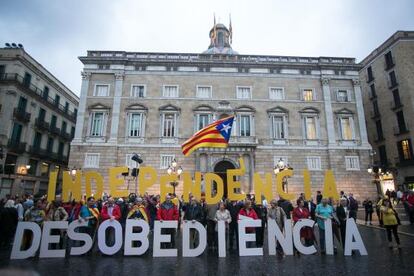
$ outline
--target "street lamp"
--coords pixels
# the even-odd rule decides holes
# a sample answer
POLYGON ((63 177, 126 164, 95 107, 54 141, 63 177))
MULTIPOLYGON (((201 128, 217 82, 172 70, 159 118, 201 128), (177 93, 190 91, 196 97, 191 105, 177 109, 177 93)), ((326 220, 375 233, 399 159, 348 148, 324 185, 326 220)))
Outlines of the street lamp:
MULTIPOLYGON (((281 157, 278 162, 276 164, 273 171, 276 176, 279 172, 286 170, 292 170, 294 169, 290 167, 289 164, 285 164, 285 163, 281 157)), ((283 177, 283 183, 282 181, 283 186, 283 190, 287 192, 288 192, 288 183, 287 176, 283 177)))
MULTIPOLYGON (((182 167, 180 166, 178 166, 178 161, 177 163, 176 159, 173 159, 170 165, 167 169, 168 176, 169 175, 177 175, 178 177, 179 178, 183 171, 182 167)), ((175 195, 175 189, 177 185, 178 187, 179 182, 177 181, 173 181, 169 184, 173 187, 173 191, 175 195)))

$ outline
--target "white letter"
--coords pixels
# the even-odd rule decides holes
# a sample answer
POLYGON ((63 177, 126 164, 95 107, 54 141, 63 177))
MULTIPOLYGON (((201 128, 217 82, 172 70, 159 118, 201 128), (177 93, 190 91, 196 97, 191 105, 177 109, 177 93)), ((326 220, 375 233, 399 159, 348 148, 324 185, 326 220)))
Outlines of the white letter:
POLYGON ((262 256, 263 254, 263 248, 247 248, 246 246, 246 242, 254 242, 255 240, 255 233, 251 233, 247 234, 246 231, 246 227, 261 227, 261 220, 244 219, 238 221, 239 239, 239 256, 262 256))
POLYGON ((149 235, 149 227, 148 223, 144 220, 140 219, 141 220, 127 219, 126 221, 125 234, 124 255, 142 255, 148 250, 149 246, 148 233, 149 235), (141 246, 137 247, 132 246, 133 241, 141 241, 141 246), (142 231, 138 233, 134 233, 133 230, 134 227, 141 227, 142 231))
POLYGON ((41 231, 40 226, 33 222, 19 222, 16 231, 15 238, 11 254, 11 259, 25 259, 34 256, 39 247, 41 238, 41 231), (31 246, 26 250, 22 251, 21 249, 23 236, 25 230, 30 230, 33 235, 31 246))
POLYGON ((190 221, 184 221, 183 228, 183 257, 196 257, 202 254, 206 248, 207 242, 206 230, 202 224, 196 221, 193 223, 190 221), (199 236, 199 243, 197 247, 193 249, 190 248, 190 229, 193 229, 198 232, 199 236))
POLYGON ((122 245, 122 227, 120 223, 116 220, 112 220, 112 221, 108 219, 101 223, 98 230, 98 247, 101 252, 106 255, 112 255, 116 253, 121 249, 122 245), (115 231, 114 235, 115 241, 113 246, 109 247, 107 246, 105 236, 106 238, 106 229, 109 227, 115 228, 112 230, 115 231))
POLYGON ((268 237, 269 255, 275 255, 276 253, 276 245, 277 245, 276 241, 280 242, 279 243, 286 255, 293 255, 292 232, 291 220, 285 220, 284 225, 285 234, 284 236, 282 232, 274 219, 268 219, 268 237))
POLYGON ((153 256, 156 257, 176 257, 177 255, 177 250, 176 248, 170 249, 161 249, 161 243, 167 242, 171 242, 171 237, 169 234, 165 235, 161 235, 161 229, 170 228, 177 229, 178 223, 178 221, 173 220, 175 221, 155 221, 154 224, 154 230, 153 251, 153 256))
POLYGON ((332 227, 332 223, 331 219, 327 219, 324 221, 325 233, 325 246, 326 254, 328 255, 332 255, 334 254, 333 245, 333 240, 332 227))
POLYGON ((293 228, 293 238, 294 244, 296 248, 301 254, 308 255, 316 253, 317 251, 314 245, 309 246, 307 247, 302 244, 300 237, 300 232, 303 227, 309 227, 313 229, 313 227, 315 223, 313 220, 307 219, 303 219, 298 221, 297 221, 293 228))
POLYGON ((67 229, 68 227, 68 222, 66 221, 46 221, 43 225, 42 241, 41 242, 39 258, 43 258, 60 257, 62 258, 65 257, 66 250, 64 249, 59 249, 51 250, 48 248, 50 243, 59 243, 61 236, 59 235, 50 235, 51 229, 67 229))
POLYGON ((345 256, 349 256, 352 254, 352 250, 357 250, 359 251, 361 255, 368 255, 368 254, 361 237, 356 225, 354 219, 350 218, 348 218, 346 224, 346 230, 345 247, 344 254, 345 256))
POLYGON ((218 221, 218 239, 219 253, 219 257, 226 257, 226 243, 225 232, 226 234, 225 222, 223 221, 218 221))
POLYGON ((67 235, 68 233, 68 238, 72 240, 77 240, 85 242, 86 243, 82 246, 78 247, 71 247, 70 254, 71 255, 81 255, 86 253, 92 248, 93 242, 92 244, 92 239, 88 234, 75 232, 75 229, 79 227, 83 227, 88 225, 88 221, 83 220, 82 222, 75 220, 69 224, 68 230, 67 235))

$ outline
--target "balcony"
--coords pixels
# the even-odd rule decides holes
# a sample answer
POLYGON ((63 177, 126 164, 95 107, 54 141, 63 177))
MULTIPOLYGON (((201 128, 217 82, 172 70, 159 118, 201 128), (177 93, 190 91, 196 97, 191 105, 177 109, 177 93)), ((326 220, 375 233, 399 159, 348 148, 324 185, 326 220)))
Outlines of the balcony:
POLYGON ((370 114, 371 119, 379 119, 381 116, 379 112, 377 112, 371 111, 370 114))
POLYGON ((391 108, 390 109, 394 111, 398 111, 399 110, 404 106, 401 102, 401 101, 396 102, 394 101, 390 101, 389 104, 391 108))
POLYGON ((71 137, 73 136, 65 131, 61 130, 61 131, 60 135, 63 140, 67 141, 71 141, 73 137, 71 137))
POLYGON ((15 153, 20 154, 24 153, 26 148, 26 143, 22 143, 22 142, 9 139, 8 142, 8 151, 15 153))
POLYGON ((13 112, 13 116, 19 121, 24 123, 28 123, 30 121, 31 115, 30 113, 24 111, 24 110, 17 108, 15 108, 13 112))
POLYGON ((47 131, 49 131, 50 127, 49 123, 45 122, 44 120, 40 120, 38 117, 35 121, 35 126, 36 126, 38 130, 47 131))
POLYGON ((376 92, 371 92, 373 91, 369 92, 369 97, 370 95, 369 99, 372 100, 376 99, 377 97, 377 96, 376 92))
POLYGON ((405 126, 401 126, 401 127, 394 126, 393 128, 394 134, 395 136, 399 136, 400 135, 409 133, 409 129, 405 126))
POLYGON ((51 109, 56 111, 67 119, 74 123, 76 122, 76 113, 72 111, 65 111, 65 106, 56 104, 55 100, 49 97, 43 97, 43 90, 39 88, 32 84, 25 83, 24 77, 18 74, 14 73, 10 73, 6 74, 2 74, 0 78, 0 84, 12 84, 16 85, 16 87, 25 92, 31 96, 51 109))
POLYGON ((55 135, 59 135, 61 134, 61 130, 55 126, 50 126, 49 130, 50 130, 51 133, 55 135))
POLYGON ((46 159, 48 155, 48 154, 45 149, 40 148, 40 146, 30 146, 29 148, 29 152, 32 156, 37 157, 42 159, 46 159))
POLYGON ((396 166, 403 167, 414 166, 414 159, 402 159, 398 157, 397 158, 396 156, 395 161, 396 166))

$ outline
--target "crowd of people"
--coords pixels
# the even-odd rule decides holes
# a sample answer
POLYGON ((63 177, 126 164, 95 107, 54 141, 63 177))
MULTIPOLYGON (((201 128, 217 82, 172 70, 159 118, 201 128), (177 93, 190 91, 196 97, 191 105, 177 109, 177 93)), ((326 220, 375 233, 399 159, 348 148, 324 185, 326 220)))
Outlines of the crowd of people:
MULTIPOLYGON (((304 194, 300 194, 293 207, 292 202, 282 198, 268 201, 263 198, 258 199, 253 195, 247 194, 244 201, 233 201, 224 199, 218 204, 206 204, 203 194, 200 199, 190 195, 190 201, 186 203, 174 194, 168 194, 162 201, 159 195, 146 195, 140 196, 132 193, 127 198, 115 198, 106 194, 98 199, 91 197, 78 201, 62 202, 60 196, 49 202, 46 197, 35 198, 31 195, 26 195, 22 197, 8 197, 0 202, 0 246, 7 247, 12 243, 18 221, 27 221, 34 222, 41 226, 46 221, 88 221, 87 226, 79 227, 79 231, 90 235, 95 242, 96 238, 98 225, 105 220, 118 220, 124 228, 127 219, 142 219, 149 223, 151 231, 154 226, 154 221, 178 221, 178 232, 174 229, 164 229, 166 234, 171 234, 171 243, 164 246, 175 247, 176 238, 180 235, 180 224, 184 221, 198 222, 206 227, 208 248, 213 251, 218 249, 217 221, 224 221, 226 226, 227 244, 227 250, 233 250, 238 249, 238 220, 247 218, 261 220, 261 227, 245 229, 249 233, 255 233, 256 239, 255 244, 248 245, 254 247, 262 247, 264 243, 264 237, 268 219, 274 220, 282 232, 289 218, 293 224, 303 219, 311 219, 316 221, 315 227, 303 227, 300 232, 301 242, 307 246, 314 245, 318 247, 321 254, 325 254, 325 219, 331 219, 333 236, 337 244, 344 248, 347 218, 352 218, 356 220, 359 206, 358 202, 351 193, 348 195, 341 191, 339 201, 323 197, 319 190, 316 195, 316 202, 312 199, 306 200, 304 194)), ((367 198, 362 204, 366 214, 365 219, 366 223, 372 223, 372 215, 375 209, 380 223, 387 230, 388 246, 392 247, 392 234, 398 247, 400 243, 397 230, 400 222, 398 215, 394 208, 394 201, 388 196, 380 198, 374 203, 367 198)), ((414 194, 410 192, 401 198, 408 211, 412 213, 414 209, 414 194)), ((52 234, 61 236, 60 242, 54 247, 65 248, 71 245, 66 236, 65 231, 55 230, 52 234)), ((198 232, 193 229, 190 232, 190 246, 194 248, 198 243, 198 232)), ((114 235, 110 233, 106 237, 106 242, 110 245, 114 243, 114 235)), ((23 246, 30 247, 31 236, 25 236, 23 246)), ((281 245, 277 243, 277 252, 283 256, 281 245)))

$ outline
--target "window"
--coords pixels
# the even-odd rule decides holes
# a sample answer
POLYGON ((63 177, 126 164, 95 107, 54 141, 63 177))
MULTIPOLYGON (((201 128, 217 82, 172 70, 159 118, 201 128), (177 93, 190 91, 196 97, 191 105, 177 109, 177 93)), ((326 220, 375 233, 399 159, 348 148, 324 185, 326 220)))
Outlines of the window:
POLYGON ((374 77, 373 79, 373 74, 371 66, 370 65, 367 69, 368 82, 369 82, 373 81, 374 77))
POLYGON ((160 169, 165 169, 169 168, 172 161, 174 160, 175 156, 176 155, 161 155, 160 162, 160 169))
POLYGON ((58 151, 58 156, 63 156, 64 148, 64 144, 63 142, 59 142, 58 151))
POLYGON ((370 97, 372 98, 376 98, 377 97, 376 93, 375 86, 376 85, 372 84, 370 86, 371 93, 370 97))
POLYGON ((142 135, 142 126, 143 114, 141 113, 128 113, 128 136, 131 137, 141 137, 142 135))
POLYGON ((394 107, 396 108, 401 106, 401 101, 399 93, 399 91, 400 90, 396 89, 392 91, 393 95, 394 103, 394 107))
POLYGON ((321 157, 317 156, 310 156, 308 157, 307 158, 307 165, 309 170, 313 171, 317 170, 321 170, 321 157))
POLYGON ((55 101, 54 101, 56 106, 59 106, 60 102, 60 97, 57 93, 55 96, 55 101))
POLYGON ((48 153, 52 153, 53 151, 54 143, 54 139, 51 137, 49 137, 47 143, 47 151, 48 153))
POLYGON ((177 114, 163 113, 162 116, 162 137, 175 137, 176 135, 176 128, 177 118, 177 114))
POLYGON ((23 97, 20 97, 19 100, 18 104, 18 108, 19 112, 25 112, 26 110, 27 103, 27 99, 23 97))
POLYGON ((62 121, 62 125, 61 130, 62 133, 66 133, 67 125, 68 124, 64 121, 62 121))
POLYGON ((29 87, 31 83, 31 78, 32 78, 31 74, 30 74, 26 72, 23 79, 23 84, 25 87, 29 87))
POLYGON ((17 165, 17 156, 15 155, 7 154, 4 166, 4 173, 7 174, 15 174, 15 172, 17 165))
POLYGON ((44 86, 44 89, 42 95, 43 99, 47 100, 49 96, 49 88, 48 86, 44 86))
POLYGON ((273 115, 271 116, 272 128, 272 138, 275 139, 284 139, 286 138, 285 131, 285 116, 281 115, 273 115))
POLYGON ((40 149, 42 138, 42 134, 40 132, 36 132, 35 135, 33 143, 33 149, 38 149, 36 150, 40 149))
POLYGON ((391 69, 394 65, 394 63, 391 51, 387 53, 386 53, 384 57, 385 57, 386 69, 386 70, 391 69))
POLYGON ((22 129, 22 125, 18 123, 14 123, 12 132, 11 139, 12 143, 19 143, 21 139, 22 129))
POLYGON ((284 90, 283 88, 278 88, 272 87, 270 88, 269 89, 269 98, 273 100, 283 100, 285 99, 284 90))
POLYGON ((391 71, 389 74, 389 87, 393 87, 397 86, 397 82, 396 78, 395 71, 391 71))
POLYGON ((69 103, 67 102, 65 102, 65 112, 68 113, 69 109, 69 103))
POLYGON ((196 97, 199 98, 211 98, 212 96, 212 87, 210 86, 197 86, 196 97))
POLYGON ((131 97, 144 98, 145 96, 145 85, 132 85, 131 90, 131 97))
POLYGON ((381 165, 385 166, 388 165, 388 160, 387 156, 386 149, 385 145, 381 146, 378 147, 378 148, 380 160, 381 165))
POLYGON ((411 141, 410 139, 407 139, 400 141, 397 143, 399 155, 401 161, 410 160, 411 160, 413 155, 411 141))
POLYGON ((101 137, 99 136, 104 136, 104 112, 92 112, 91 115, 91 123, 90 136, 101 137))
MULTIPOLYGON (((6 195, 11 195, 12 193, 12 187, 14 180, 15 179, 2 178, 2 179, 0 182, 0 198, 6 198, 6 195)), ((1 75, 0 77, 1 79, 1 75)))
POLYGON ((73 138, 75 135, 75 127, 71 127, 71 137, 73 138))
POLYGON ((345 156, 345 160, 346 170, 349 171, 358 171, 360 170, 359 157, 357 156, 345 156))
POLYGON ((251 99, 251 87, 237 87, 237 96, 236 94, 237 99, 251 99))
POLYGON ((373 106, 374 117, 375 116, 379 116, 380 114, 378 104, 378 103, 376 100, 372 102, 373 106))
POLYGON ((99 168, 99 164, 100 154, 98 153, 86 153, 85 155, 84 168, 99 168))
POLYGON ((378 141, 380 141, 384 139, 383 131, 382 126, 381 120, 377 120, 379 121, 376 121, 377 138, 378 141))
POLYGON ((179 96, 178 87, 177 85, 167 85, 163 86, 163 97, 171 98, 175 98, 179 96))
POLYGON ((49 175, 49 171, 50 165, 48 163, 42 162, 40 169, 40 172, 41 176, 47 176, 49 175))
POLYGON ((4 79, 5 77, 5 65, 0 65, 0 79, 4 79))
POLYGON ((56 128, 57 118, 55 115, 52 115, 51 120, 51 128, 56 128))
POLYGON ((406 125, 403 111, 400 111, 396 113, 398 125, 400 133, 406 132, 407 130, 407 129, 406 125))
POLYGON ((340 117, 339 120, 340 136, 342 140, 352 140, 354 139, 354 135, 353 118, 351 117, 340 117))
POLYGON ((37 169, 38 161, 33 159, 30 159, 29 162, 30 169, 29 167, 28 172, 29 175, 34 175, 35 177, 37 169))
POLYGON ((239 136, 245 137, 250 136, 251 136, 251 116, 249 115, 240 115, 239 118, 239 136))
POLYGON ((196 114, 196 131, 200 130, 207 126, 207 125, 211 123, 212 119, 212 114, 196 114))
POLYGON ((316 123, 317 121, 317 117, 315 116, 305 116, 304 119, 305 137, 305 139, 310 140, 318 139, 317 127, 316 123))
POLYGON ((315 100, 315 98, 314 91, 311 89, 304 89, 302 92, 302 99, 305 101, 311 101, 315 100))
POLYGON ((347 90, 338 90, 337 93, 337 101, 340 102, 349 102, 350 100, 350 98, 348 94, 349 94, 347 90))
POLYGON ((98 85, 95 85, 95 90, 93 95, 96 96, 100 97, 104 97, 109 96, 109 85, 100 84, 96 84, 98 85))
POLYGON ((46 112, 45 109, 41 108, 39 109, 38 120, 41 122, 43 122, 45 119, 46 112))

